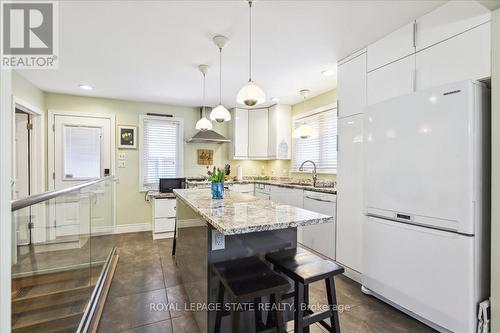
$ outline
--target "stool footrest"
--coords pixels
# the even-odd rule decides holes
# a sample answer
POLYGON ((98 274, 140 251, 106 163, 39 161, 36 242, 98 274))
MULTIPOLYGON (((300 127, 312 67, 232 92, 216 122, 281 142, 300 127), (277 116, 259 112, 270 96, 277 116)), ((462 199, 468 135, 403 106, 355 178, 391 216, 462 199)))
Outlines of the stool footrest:
POLYGON ((333 310, 323 310, 325 311, 318 312, 314 312, 303 317, 304 326, 308 326, 322 320, 332 317, 333 313, 333 310))
MULTIPOLYGON (((329 331, 330 331, 332 327, 323 320, 326 319, 330 318, 330 316, 327 317, 322 319, 319 319, 317 322, 322 326, 329 331)), ((306 312, 309 315, 306 317, 304 317, 304 321, 305 323, 305 318, 309 317, 311 315, 315 314, 314 312, 308 309, 306 312)), ((332 311, 334 310, 327 310, 324 312, 332 311)))

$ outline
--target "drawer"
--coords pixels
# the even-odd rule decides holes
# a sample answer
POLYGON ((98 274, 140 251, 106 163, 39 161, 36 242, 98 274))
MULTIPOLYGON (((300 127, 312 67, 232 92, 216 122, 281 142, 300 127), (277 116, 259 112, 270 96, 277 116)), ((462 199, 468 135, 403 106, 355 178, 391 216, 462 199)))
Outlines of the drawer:
POLYGON ((155 199, 154 202, 154 218, 165 218, 163 217, 171 218, 176 216, 176 200, 174 199, 155 199))
POLYGON ((233 184, 232 186, 232 190, 236 192, 245 193, 253 193, 254 191, 254 185, 252 184, 233 184))
POLYGON ((306 198, 319 201, 328 202, 336 202, 336 195, 334 194, 328 193, 324 193, 312 191, 304 191, 304 198, 306 198))
POLYGON ((155 218, 154 221, 154 233, 169 232, 173 232, 175 228, 175 217, 171 218, 155 218))
POLYGON ((267 184, 257 183, 255 183, 255 191, 257 192, 266 193, 270 193, 271 189, 271 185, 267 184))

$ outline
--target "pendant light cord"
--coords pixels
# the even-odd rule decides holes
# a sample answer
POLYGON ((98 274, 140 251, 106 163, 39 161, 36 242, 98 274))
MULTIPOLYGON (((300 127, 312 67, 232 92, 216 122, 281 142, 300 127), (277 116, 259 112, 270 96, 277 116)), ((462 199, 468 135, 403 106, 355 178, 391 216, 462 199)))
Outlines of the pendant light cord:
POLYGON ((205 73, 201 73, 203 74, 203 99, 202 114, 202 118, 205 117, 205 94, 206 96, 205 92, 206 82, 205 84, 206 80, 206 76, 205 73))
POLYGON ((248 1, 249 5, 249 82, 251 81, 252 73, 252 0, 250 0, 248 1))
POLYGON ((220 65, 219 82, 219 105, 222 105, 221 91, 222 79, 222 48, 219 48, 220 52, 220 65))

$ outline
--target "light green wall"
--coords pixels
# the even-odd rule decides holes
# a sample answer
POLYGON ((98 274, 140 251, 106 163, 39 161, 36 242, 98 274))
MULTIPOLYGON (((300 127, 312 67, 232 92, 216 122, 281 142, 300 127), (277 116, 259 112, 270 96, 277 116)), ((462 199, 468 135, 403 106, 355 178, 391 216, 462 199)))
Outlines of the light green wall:
MULTIPOLYGON (((164 104, 138 102, 58 94, 46 93, 45 97, 46 109, 50 109, 88 113, 112 114, 116 117, 116 125, 124 125, 139 126, 139 114, 158 113, 169 114, 184 119, 184 135, 186 140, 196 133, 195 126, 196 122, 199 118, 199 111, 195 108, 168 105, 164 104)), ((115 174, 120 179, 116 189, 117 195, 117 224, 132 224, 149 223, 151 219, 151 206, 144 201, 144 193, 139 192, 139 149, 116 149, 116 163, 118 156, 118 151, 126 152, 126 168, 115 168, 115 174)), ((223 145, 213 144, 197 144, 184 144, 184 176, 198 176, 205 175, 206 170, 204 166, 197 165, 197 149, 214 149, 214 165, 224 165, 227 161, 227 150, 223 145)), ((214 129, 223 135, 227 134, 227 125, 214 124, 214 129)))
POLYGON ((39 109, 44 110, 45 106, 44 92, 35 86, 15 71, 12 71, 12 94, 16 97, 29 104, 39 109))
POLYGON ((492 247, 491 260, 492 264, 491 271, 491 302, 492 332, 500 332, 500 204, 499 206, 500 198, 500 9, 493 11, 492 22, 492 194, 491 239, 492 247))
MULTIPOLYGON (((300 115, 311 111, 328 105, 335 104, 337 99, 336 93, 336 89, 331 90, 306 100, 306 104, 305 109, 303 102, 298 103, 292 106, 292 117, 296 117, 300 115)), ((269 174, 271 175, 273 170, 275 176, 281 176, 285 173, 290 171, 291 167, 291 161, 283 161, 277 160, 275 161, 269 161, 267 167, 269 174)), ((290 176, 297 178, 311 178, 311 175, 308 173, 290 173, 290 176)), ((336 179, 336 174, 321 174, 317 176, 320 179, 327 179, 332 180, 336 179)))

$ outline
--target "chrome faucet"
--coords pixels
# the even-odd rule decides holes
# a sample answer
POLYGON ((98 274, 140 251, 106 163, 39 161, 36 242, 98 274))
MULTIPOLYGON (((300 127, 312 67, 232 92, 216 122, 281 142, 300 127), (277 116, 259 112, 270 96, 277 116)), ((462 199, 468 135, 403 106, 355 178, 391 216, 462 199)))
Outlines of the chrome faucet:
POLYGON ((317 177, 317 171, 316 164, 311 160, 307 160, 303 162, 299 168, 299 170, 301 173, 304 169, 304 164, 306 164, 308 162, 312 163, 314 168, 312 174, 314 175, 312 176, 313 182, 313 187, 317 186, 316 185, 317 177))

